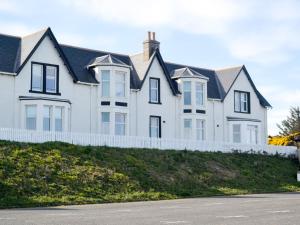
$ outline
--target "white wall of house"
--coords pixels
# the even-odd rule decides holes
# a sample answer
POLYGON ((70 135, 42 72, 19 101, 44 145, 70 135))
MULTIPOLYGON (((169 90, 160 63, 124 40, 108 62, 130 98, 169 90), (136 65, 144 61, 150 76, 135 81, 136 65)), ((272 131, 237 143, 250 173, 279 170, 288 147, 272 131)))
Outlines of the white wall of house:
POLYGON ((0 117, 0 121, 1 127, 9 128, 10 127, 14 127, 14 117, 17 112, 14 108, 15 91, 14 80, 14 76, 12 75, 2 75, 0 71, 0 112, 1 116, 0 117))

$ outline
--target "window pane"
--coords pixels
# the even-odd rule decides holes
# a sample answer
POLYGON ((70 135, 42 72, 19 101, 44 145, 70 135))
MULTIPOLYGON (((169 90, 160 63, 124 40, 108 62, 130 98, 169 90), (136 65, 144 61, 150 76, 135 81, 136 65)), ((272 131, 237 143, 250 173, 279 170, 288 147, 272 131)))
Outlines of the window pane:
POLYGON ((53 66, 46 66, 46 90, 47 92, 51 92, 55 93, 56 92, 56 88, 57 72, 57 68, 53 66))
POLYGON ((125 97, 125 85, 126 73, 121 71, 116 71, 115 84, 115 93, 117 97, 125 97))
POLYGON ((43 89, 43 66, 38 64, 32 64, 32 90, 37 91, 42 91, 43 89))
POLYGON ((151 79, 150 77, 150 102, 157 102, 155 103, 159 102, 159 81, 156 79, 151 79))
POLYGON ((239 124, 233 124, 233 142, 236 143, 240 143, 241 141, 241 125, 239 124))
POLYGON ((241 97, 241 111, 244 112, 248 112, 248 106, 247 97, 247 93, 240 93, 241 97))
POLYGON ((43 117, 43 130, 46 131, 50 131, 51 127, 51 107, 49 106, 44 106, 43 117))
POLYGON ((26 106, 26 129, 32 130, 36 130, 36 106, 26 106))
POLYGON ((204 84, 199 82, 196 82, 196 105, 201 106, 205 105, 204 104, 204 84))
POLYGON ((234 92, 234 96, 235 94, 234 98, 235 104, 234 103, 235 107, 235 111, 238 112, 240 111, 240 93, 238 92, 234 92))
POLYGON ((258 126, 256 125, 247 125, 247 143, 252 144, 258 144, 258 126))
POLYGON ((150 137, 160 138, 158 137, 160 137, 159 132, 160 125, 159 122, 159 118, 157 117, 150 117, 150 137))
POLYGON ((190 139, 192 136, 192 119, 184 119, 184 138, 186 139, 190 139))
POLYGON ((63 131, 63 107, 56 107, 55 110, 55 131, 63 131))
POLYGON ((184 105, 191 105, 191 82, 189 81, 185 81, 184 83, 183 81, 183 85, 184 99, 184 105))
POLYGON ((101 133, 104 134, 109 135, 110 133, 110 113, 108 112, 102 112, 101 115, 101 133))
POLYGON ((205 121, 203 120, 197 119, 196 122, 197 138, 197 140, 205 140, 205 121))
POLYGON ((101 79, 102 83, 101 87, 102 91, 102 97, 109 97, 110 95, 110 71, 108 70, 104 70, 102 71, 101 72, 101 79))
POLYGON ((115 116, 115 134, 118 135, 125 135, 125 116, 127 116, 123 113, 116 113, 115 116))

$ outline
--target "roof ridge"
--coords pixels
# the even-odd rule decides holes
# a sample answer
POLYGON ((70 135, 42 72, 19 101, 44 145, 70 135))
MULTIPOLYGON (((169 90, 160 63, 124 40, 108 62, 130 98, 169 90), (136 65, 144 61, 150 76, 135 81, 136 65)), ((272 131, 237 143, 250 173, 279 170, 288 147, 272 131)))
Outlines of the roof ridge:
POLYGON ((49 29, 51 28, 49 27, 41 29, 40 30, 29 34, 21 37, 22 38, 28 37, 42 32, 45 32, 49 29))
POLYGON ((131 57, 128 55, 119 53, 115 53, 113 52, 100 50, 88 48, 76 46, 67 44, 63 44, 59 43, 60 46, 75 48, 77 49, 90 51, 99 52, 107 54, 112 54, 122 56, 131 57))
POLYGON ((192 66, 178 63, 168 62, 170 61, 165 61, 165 63, 169 64, 167 63, 180 66, 194 69, 201 69, 208 70, 213 72, 216 70, 200 67, 192 66))
POLYGON ((215 71, 227 70, 232 69, 241 68, 245 65, 238 65, 236 66, 232 66, 221 68, 215 69, 215 71))

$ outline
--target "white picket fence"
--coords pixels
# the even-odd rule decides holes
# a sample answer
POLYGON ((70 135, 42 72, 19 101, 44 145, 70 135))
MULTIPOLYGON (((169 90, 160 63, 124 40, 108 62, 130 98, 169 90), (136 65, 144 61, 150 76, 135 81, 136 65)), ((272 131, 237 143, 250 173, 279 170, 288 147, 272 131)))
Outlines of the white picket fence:
POLYGON ((56 132, 34 131, 6 128, 0 128, 0 140, 35 143, 40 143, 52 141, 57 141, 86 146, 103 146, 137 148, 146 148, 150 149, 152 148, 164 150, 166 149, 198 151, 223 152, 231 152, 236 151, 250 153, 260 153, 272 155, 279 154, 283 156, 297 156, 297 151, 296 147, 290 146, 255 145, 235 144, 223 142, 213 142, 199 141, 176 139, 170 139, 129 136, 110 136, 97 134, 66 132, 56 132))

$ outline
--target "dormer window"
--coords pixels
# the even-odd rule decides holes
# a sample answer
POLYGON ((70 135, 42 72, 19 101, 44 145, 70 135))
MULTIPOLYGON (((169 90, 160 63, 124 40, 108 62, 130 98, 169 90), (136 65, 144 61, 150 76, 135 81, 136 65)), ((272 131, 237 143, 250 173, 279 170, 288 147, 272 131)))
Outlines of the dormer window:
POLYGON ((240 113, 250 113, 250 93, 248 92, 238 91, 234 91, 234 111, 240 113))
POLYGON ((32 65, 31 84, 31 88, 30 92, 42 93, 49 94, 59 94, 58 85, 58 67, 57 65, 53 65, 41 63, 37 63, 33 62, 32 65))
POLYGON ((101 73, 101 83, 102 97, 110 97, 110 71, 108 70, 102 70, 101 73))
POLYGON ((196 92, 195 91, 196 97, 196 105, 199 106, 203 106, 204 104, 204 84, 200 82, 196 82, 195 88, 196 92))

